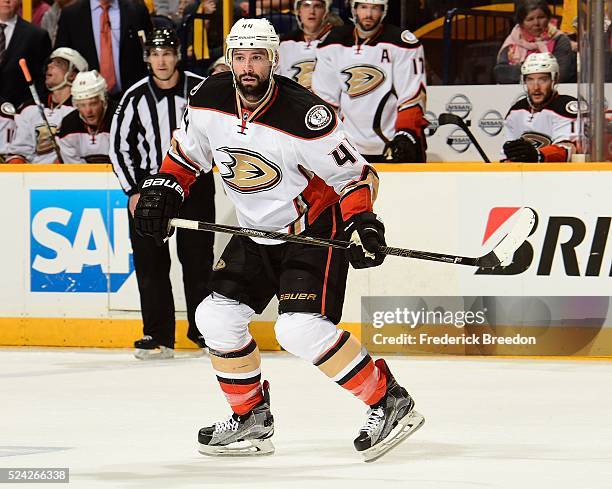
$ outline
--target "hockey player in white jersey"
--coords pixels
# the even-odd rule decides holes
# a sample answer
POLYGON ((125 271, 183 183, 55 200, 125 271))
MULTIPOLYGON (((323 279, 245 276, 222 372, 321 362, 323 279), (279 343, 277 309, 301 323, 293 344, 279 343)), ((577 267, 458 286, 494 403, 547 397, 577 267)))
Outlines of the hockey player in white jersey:
POLYGON ((281 75, 288 77, 310 90, 312 83, 312 75, 316 59, 316 47, 329 32, 333 26, 327 20, 332 0, 295 0, 294 9, 298 24, 298 29, 281 36, 279 50, 279 61, 276 72, 281 75))
POLYGON ((110 130, 112 119, 116 104, 108 99, 106 91, 107 87, 106 81, 96 70, 78 73, 71 87, 72 100, 77 110, 73 111, 63 118, 58 136, 58 140, 61 154, 65 163, 98 163, 109 164, 110 130))
POLYGON ((216 265, 210 283, 213 292, 199 305, 195 319, 209 347, 213 369, 234 414, 228 419, 200 429, 198 436, 200 451, 205 454, 256 455, 274 452, 270 439, 274 431, 267 382, 261 382, 260 353, 247 327, 254 313, 261 313, 274 295, 279 298, 279 316, 275 325, 276 337, 284 349, 317 366, 327 376, 369 406, 367 419, 353 445, 369 459, 377 458, 421 426, 425 419, 413 410, 414 401, 394 379, 383 359, 374 362, 355 336, 336 327, 341 318, 349 261, 356 268, 374 267, 384 262, 377 246, 385 244, 383 224, 372 211, 379 181, 376 172, 354 149, 341 122, 331 106, 291 79, 273 74, 278 58, 278 36, 266 19, 240 19, 232 28, 227 39, 226 59, 232 71, 210 77, 193 91, 181 126, 176 132, 160 173, 144 179, 139 186, 141 196, 135 211, 135 225, 139 231, 160 241, 168 236, 168 223, 177 213, 197 174, 211 171, 213 162, 219 170, 226 193, 234 204, 240 226, 327 238, 345 236, 355 242, 349 251, 233 236, 216 265))
POLYGON ((514 104, 506 116, 505 125, 506 141, 503 146, 502 160, 517 162, 569 162, 576 149, 578 103, 575 97, 558 94, 557 87, 559 76, 559 66, 555 57, 549 53, 533 53, 527 57, 521 68, 522 78, 521 82, 527 95, 514 104))
POLYGON ((423 129, 429 124, 424 117, 426 97, 425 57, 423 47, 414 34, 383 22, 387 9, 387 0, 351 0, 351 9, 355 25, 334 28, 318 46, 316 52, 317 59, 313 79, 313 91, 327 102, 337 108, 345 124, 348 133, 359 151, 370 162, 389 160, 397 162, 425 162, 426 144, 423 129))
POLYGON ((50 54, 45 73, 45 85, 49 93, 46 99, 41 98, 45 106, 44 111, 51 130, 53 134, 51 135, 37 107, 33 102, 25 105, 15 117, 15 135, 8 149, 7 163, 53 163, 57 159, 52 140, 59 130, 62 120, 66 115, 74 110, 71 100, 71 86, 76 74, 88 69, 87 61, 74 49, 63 47, 55 50, 50 54))

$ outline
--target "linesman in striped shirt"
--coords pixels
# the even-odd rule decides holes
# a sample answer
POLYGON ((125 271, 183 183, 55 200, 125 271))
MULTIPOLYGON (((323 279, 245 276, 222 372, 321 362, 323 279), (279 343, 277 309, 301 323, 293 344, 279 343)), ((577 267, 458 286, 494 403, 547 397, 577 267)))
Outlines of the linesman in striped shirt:
MULTIPOLYGON (((138 184, 145 177, 158 173, 164 156, 168 150, 174 130, 179 126, 190 91, 204 80, 200 77, 179 67, 180 56, 179 41, 175 32, 168 29, 156 29, 147 38, 145 44, 145 58, 150 74, 128 89, 122 99, 112 121, 110 155, 114 170, 124 191, 128 196, 130 231, 134 262, 140 296, 144 337, 134 343, 136 359, 171 358, 174 354, 175 332, 175 310, 169 273, 171 263, 168 244, 137 234, 133 224, 133 213, 139 199, 138 184)), ((204 340, 195 324, 195 308, 210 293, 207 284, 213 261, 213 234, 177 230, 177 253, 182 266, 189 327, 187 336, 201 348, 205 347, 204 340)), ((213 173, 203 173, 198 179, 181 209, 181 217, 194 220, 215 221, 213 173)))

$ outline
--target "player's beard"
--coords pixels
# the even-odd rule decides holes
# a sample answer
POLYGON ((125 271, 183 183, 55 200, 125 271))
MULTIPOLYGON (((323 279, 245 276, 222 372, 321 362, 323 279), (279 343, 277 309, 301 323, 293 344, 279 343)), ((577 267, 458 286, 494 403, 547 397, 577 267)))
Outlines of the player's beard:
POLYGON ((269 87, 270 80, 268 79, 263 82, 258 75, 254 74, 250 74, 248 75, 241 75, 237 80, 237 85, 240 92, 249 102, 255 102, 261 99, 266 93, 269 87), (257 84, 255 85, 245 86, 242 82, 242 78, 248 76, 257 80, 257 84))
POLYGON ((374 22, 372 22, 372 26, 370 28, 366 29, 365 27, 359 19, 357 19, 357 23, 356 21, 357 26, 362 33, 371 33, 377 30, 380 25, 382 21, 382 16, 378 21, 374 22))
POLYGON ((543 90, 537 95, 543 96, 541 101, 537 103, 533 100, 533 94, 528 94, 529 101, 532 106, 536 109, 540 109, 546 106, 552 99, 555 93, 555 90, 549 90, 546 94, 543 90))

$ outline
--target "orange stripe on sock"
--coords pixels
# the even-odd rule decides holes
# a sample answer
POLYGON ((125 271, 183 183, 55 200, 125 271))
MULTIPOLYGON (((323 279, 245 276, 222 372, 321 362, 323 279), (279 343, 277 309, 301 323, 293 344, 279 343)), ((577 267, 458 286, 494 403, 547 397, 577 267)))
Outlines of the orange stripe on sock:
POLYGON ((341 386, 346 389, 369 406, 375 404, 385 395, 386 389, 386 378, 383 372, 379 368, 375 366, 373 361, 370 359, 367 364, 350 379, 341 386))
POLYGON ((219 382, 221 388, 225 395, 228 402, 235 413, 239 415, 243 415, 249 412, 257 405, 263 401, 263 394, 260 381, 250 384, 230 384, 220 381, 219 382))

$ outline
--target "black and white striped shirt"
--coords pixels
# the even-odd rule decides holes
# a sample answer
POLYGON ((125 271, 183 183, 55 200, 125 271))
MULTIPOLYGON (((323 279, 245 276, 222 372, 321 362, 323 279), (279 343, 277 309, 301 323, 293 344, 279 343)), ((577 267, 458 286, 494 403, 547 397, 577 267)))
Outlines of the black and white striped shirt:
POLYGON ((169 148, 173 132, 180 124, 190 91, 204 79, 188 71, 181 71, 179 82, 171 89, 159 89, 150 75, 136 83, 126 91, 114 115, 111 128, 110 158, 115 172, 124 191, 130 196, 138 192, 137 187, 139 181, 146 176, 157 173, 169 148))

